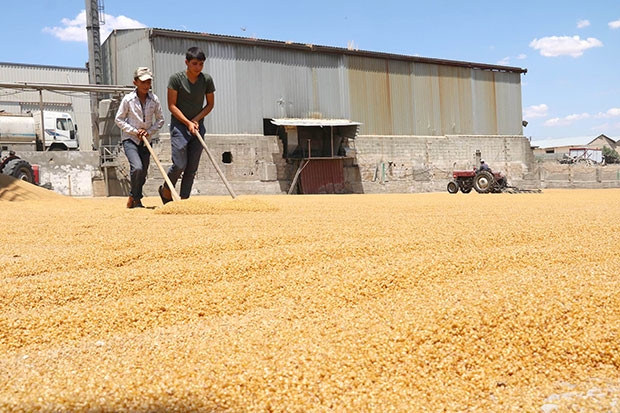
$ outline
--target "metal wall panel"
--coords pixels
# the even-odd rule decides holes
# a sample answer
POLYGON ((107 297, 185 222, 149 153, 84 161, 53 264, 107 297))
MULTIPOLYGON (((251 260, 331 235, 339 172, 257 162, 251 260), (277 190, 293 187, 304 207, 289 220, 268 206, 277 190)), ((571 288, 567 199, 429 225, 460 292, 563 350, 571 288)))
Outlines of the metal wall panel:
POLYGON ((102 47, 102 68, 104 83, 120 85, 133 85, 133 74, 135 69, 140 66, 147 66, 154 70, 154 59, 149 34, 151 29, 131 29, 129 30, 116 30, 112 32, 102 47))
POLYGON ((413 65, 407 62, 394 61, 390 61, 389 66, 390 74, 389 79, 390 103, 390 109, 392 120, 392 132, 396 135, 410 135, 415 130, 414 89, 413 90, 414 78, 412 75, 413 65))
POLYGON ((135 66, 151 59, 155 77, 153 88, 163 102, 167 120, 169 116, 165 103, 168 77, 174 72, 185 69, 184 54, 189 46, 200 46, 207 55, 204 71, 213 76, 216 88, 215 108, 206 123, 207 132, 215 134, 255 134, 263 132, 263 119, 280 118, 341 118, 361 122, 360 135, 421 135, 425 136, 462 135, 521 135, 521 69, 430 59, 275 42, 155 29, 115 31, 106 42, 105 53, 114 64, 106 64, 109 78, 120 84, 128 83, 119 70, 130 75, 135 66))
POLYGON ((493 135, 498 134, 495 87, 495 72, 479 70, 472 70, 472 99, 473 135, 493 135))
MULTIPOLYGON (((343 83, 341 57, 325 55, 314 55, 297 51, 292 52, 249 45, 237 45, 196 40, 191 43, 181 42, 176 38, 155 37, 154 42, 156 79, 153 90, 161 97, 165 97, 168 75, 185 68, 184 59, 186 49, 191 46, 201 47, 207 56, 204 71, 212 76, 216 87, 215 108, 205 125, 208 133, 238 134, 263 132, 263 119, 290 117, 305 118, 309 117, 332 118, 348 114, 347 97, 340 92, 347 87, 343 83)), ((167 119, 169 114, 165 107, 167 119)))
POLYGON ((418 63, 414 63, 413 76, 413 86, 414 114, 415 126, 411 134, 413 135, 434 136, 441 134, 441 117, 440 94, 438 66, 433 64, 418 63))
POLYGON ((522 118, 522 109, 521 92, 520 77, 516 77, 504 72, 494 72, 496 97, 496 107, 498 123, 498 134, 507 135, 523 135, 522 118))
POLYGON ((350 56, 348 60, 349 83, 351 112, 352 120, 362 122, 360 129, 360 134, 393 134, 392 121, 392 109, 390 103, 390 95, 388 65, 388 61, 384 59, 350 56))

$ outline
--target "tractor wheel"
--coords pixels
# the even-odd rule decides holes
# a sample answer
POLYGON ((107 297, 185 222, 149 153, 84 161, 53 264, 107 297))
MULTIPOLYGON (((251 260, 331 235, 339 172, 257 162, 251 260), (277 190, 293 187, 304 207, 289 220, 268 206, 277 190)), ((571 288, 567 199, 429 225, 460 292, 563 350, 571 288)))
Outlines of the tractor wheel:
POLYGON ((473 179, 470 178, 470 179, 460 181, 460 190, 464 193, 466 194, 471 192, 473 185, 473 179))
POLYGON ((491 172, 485 171, 481 171, 475 176, 473 185, 475 190, 479 193, 488 193, 492 191, 495 185, 495 180, 491 172))
POLYGON ((451 194, 455 194, 458 192, 459 188, 456 182, 452 181, 450 181, 447 185, 447 191, 451 194))
POLYGON ((30 183, 34 183, 34 173, 32 168, 30 164, 26 161, 18 158, 10 160, 4 167, 2 171, 3 174, 15 177, 15 178, 26 181, 30 183))

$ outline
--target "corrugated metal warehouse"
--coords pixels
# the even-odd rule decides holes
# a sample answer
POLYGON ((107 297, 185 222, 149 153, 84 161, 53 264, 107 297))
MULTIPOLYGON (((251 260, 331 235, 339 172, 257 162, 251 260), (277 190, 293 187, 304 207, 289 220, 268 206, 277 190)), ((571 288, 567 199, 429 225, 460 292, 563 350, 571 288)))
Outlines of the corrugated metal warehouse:
MULTIPOLYGON (((444 191, 453 169, 471 169, 482 155, 494 168, 507 172, 510 182, 537 185, 530 170, 535 160, 522 128, 521 76, 527 71, 522 68, 390 54, 314 45, 150 28, 113 31, 101 47, 103 83, 110 85, 130 85, 135 67, 150 66, 155 74, 153 89, 163 103, 167 124, 171 118, 166 106, 167 83, 170 75, 185 68, 185 51, 194 45, 202 48, 207 56, 204 68, 215 80, 215 109, 206 120, 206 141, 238 194, 269 193, 370 193, 444 191)), ((127 165, 111 129, 114 104, 107 116, 99 109, 101 142, 92 142, 89 94, 43 91, 44 109, 65 109, 73 114, 80 127, 81 151, 90 151, 94 145, 102 153, 116 153, 119 161, 93 165, 91 194, 125 195, 127 191, 127 165), (101 190, 104 175, 106 191, 101 190)), ((0 64, 3 81, 88 84, 88 71, 84 69, 8 64, 0 64)), ((40 103, 38 92, 1 89, 0 109, 17 112, 32 110, 40 103)), ((193 190, 198 194, 227 194, 216 171, 204 155, 193 190)), ((166 125, 153 146, 166 167, 170 161, 169 133, 166 125)), ((155 194, 162 180, 158 171, 152 168, 145 189, 147 194, 155 194)), ((87 174, 81 161, 80 177, 87 174)))
MULTIPOLYGON (((240 193, 312 193, 330 188, 327 192, 413 192, 443 190, 454 167, 471 168, 482 155, 494 166, 505 171, 513 181, 525 181, 533 158, 529 142, 522 133, 521 75, 527 72, 521 68, 416 57, 295 43, 149 28, 114 31, 102 45, 103 77, 107 84, 130 84, 135 66, 150 66, 154 73, 153 90, 165 103, 168 77, 184 68, 185 51, 194 45, 202 48, 208 57, 203 70, 213 77, 216 85, 215 108, 205 123, 209 143, 221 159, 221 166, 240 193), (335 177, 333 182, 314 182, 312 177, 321 180, 326 176, 335 177), (318 159, 333 159, 333 163, 323 161, 319 167, 318 159), (342 120, 336 127, 328 122, 342 120), (309 118, 315 122, 307 127, 309 118)), ((197 175, 196 193, 225 193, 211 167, 204 161, 197 175)), ((161 159, 166 160, 165 130, 161 159)), ((169 112, 163 108, 169 121, 169 112)))
POLYGON ((142 65, 152 66, 155 75, 154 92, 165 99, 168 76, 184 68, 184 52, 191 46, 201 47, 207 55, 204 71, 212 75, 216 84, 216 109, 207 123, 207 132, 214 134, 263 133, 263 120, 275 118, 342 118, 361 122, 360 135, 419 135, 423 136, 462 135, 522 135, 521 75, 526 69, 341 49, 329 47, 147 28, 114 31, 103 45, 104 84, 131 84, 133 68, 142 65))

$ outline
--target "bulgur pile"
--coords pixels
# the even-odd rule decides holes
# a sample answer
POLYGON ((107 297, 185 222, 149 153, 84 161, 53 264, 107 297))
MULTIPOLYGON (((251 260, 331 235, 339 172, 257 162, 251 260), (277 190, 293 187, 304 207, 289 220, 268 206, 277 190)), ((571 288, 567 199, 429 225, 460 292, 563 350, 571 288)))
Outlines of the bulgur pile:
POLYGON ((603 190, 548 190, 541 194, 460 194, 243 196, 233 201, 226 197, 197 197, 162 207, 158 197, 144 198, 145 209, 126 210, 123 198, 83 199, 53 198, 0 203, 3 229, 0 233, 0 411, 134 411, 300 412, 523 411, 620 411, 620 258, 620 190, 603 190))

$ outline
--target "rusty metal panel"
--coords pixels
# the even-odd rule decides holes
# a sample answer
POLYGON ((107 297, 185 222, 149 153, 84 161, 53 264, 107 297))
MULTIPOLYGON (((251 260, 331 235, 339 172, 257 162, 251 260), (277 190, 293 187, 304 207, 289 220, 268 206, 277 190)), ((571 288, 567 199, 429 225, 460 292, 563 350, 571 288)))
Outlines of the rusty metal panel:
POLYGON ((438 66, 439 81, 441 121, 440 135, 469 134, 473 132, 472 112, 471 69, 452 66, 438 66))
POLYGON ((392 132, 396 135, 412 135, 414 131, 415 127, 414 94, 414 77, 412 73, 413 69, 413 63, 394 60, 389 60, 389 84, 390 102, 389 102, 392 121, 392 132))
POLYGON ((304 166, 301 172, 301 193, 306 194, 340 194, 345 192, 343 163, 342 159, 311 159, 305 161, 309 163, 304 166))
POLYGON ((498 133, 497 120, 497 108, 495 88, 496 89, 494 72, 479 70, 472 70, 472 86, 473 104, 472 102, 473 132, 474 135, 494 135, 498 133))
POLYGON ((349 100, 351 107, 351 119, 364 123, 360 128, 360 134, 384 134, 393 135, 390 101, 390 93, 388 69, 388 60, 364 57, 349 56, 347 60, 349 85, 349 100))
POLYGON ((437 65, 422 63, 414 63, 413 76, 414 109, 413 114, 415 121, 415 127, 411 134, 415 135, 436 136, 441 134, 441 122, 440 93, 438 69, 437 65))
POLYGON ((522 118, 522 110, 521 91, 520 76, 505 72, 494 72, 496 98, 497 118, 497 134, 502 135, 523 135, 522 118))

